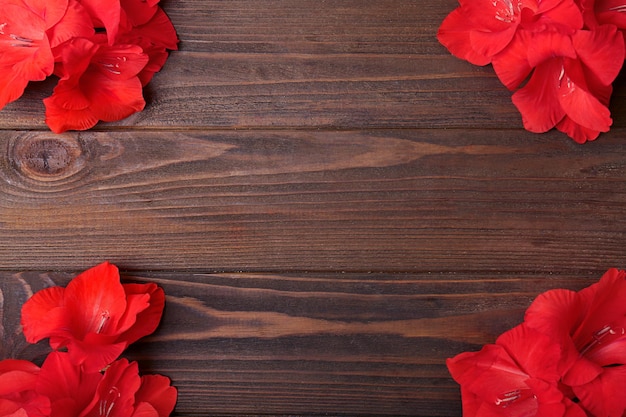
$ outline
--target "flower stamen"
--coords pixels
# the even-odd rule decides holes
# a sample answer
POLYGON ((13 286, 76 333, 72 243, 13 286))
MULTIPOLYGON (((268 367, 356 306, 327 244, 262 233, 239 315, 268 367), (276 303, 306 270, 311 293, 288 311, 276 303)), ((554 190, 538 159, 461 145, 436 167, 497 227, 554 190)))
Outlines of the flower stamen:
POLYGON ((128 58, 124 56, 118 56, 115 58, 117 62, 114 63, 103 61, 98 62, 98 64, 102 66, 103 68, 109 72, 114 74, 119 75, 121 74, 120 67, 120 63, 127 62, 128 58))
POLYGON ((99 417, 109 417, 112 411, 116 401, 121 397, 119 390, 114 385, 109 391, 106 398, 100 400, 99 405, 99 417))
POLYGON ((17 42, 15 42, 10 44, 10 46, 15 47, 29 47, 33 46, 33 40, 28 38, 13 34, 10 34, 9 37, 15 41, 17 42))
POLYGON ((510 0, 493 0, 492 3, 493 7, 496 8, 495 19, 506 23, 510 23, 514 20, 515 12, 513 2, 510 0))
POLYGON ((495 399, 494 404, 499 407, 506 408, 520 401, 533 400, 537 398, 533 392, 530 388, 521 388, 513 390, 501 394, 495 399))
POLYGON ((506 407, 507 406, 511 403, 519 399, 522 395, 520 390, 516 390, 505 393, 502 394, 501 397, 497 397, 495 401, 495 405, 498 406, 506 407))
POLYGON ((96 331, 97 334, 101 333, 105 326, 107 321, 110 319, 110 313, 106 310, 101 313, 100 317, 100 321, 96 331))
POLYGON ((606 342, 606 338, 612 336, 616 335, 621 336, 625 334, 626 330, 623 328, 613 329, 610 325, 606 325, 592 335, 592 340, 590 341, 580 349, 580 356, 583 356, 590 352, 591 350, 604 342, 606 342))

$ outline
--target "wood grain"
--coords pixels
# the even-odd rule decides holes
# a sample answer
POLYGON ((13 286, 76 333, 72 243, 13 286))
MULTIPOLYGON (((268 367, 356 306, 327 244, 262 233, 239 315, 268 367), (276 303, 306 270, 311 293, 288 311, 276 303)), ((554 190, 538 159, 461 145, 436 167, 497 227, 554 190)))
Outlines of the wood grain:
POLYGON ((125 281, 157 281, 167 291, 167 306, 161 329, 128 351, 145 371, 169 375, 181 393, 175 416, 461 416, 460 390, 446 370, 445 359, 489 342, 522 319, 524 310, 538 293, 554 288, 579 289, 596 281, 608 267, 624 267, 626 228, 626 84, 623 73, 615 84, 611 108, 614 119, 612 131, 581 147, 557 131, 541 135, 525 132, 508 90, 501 85, 490 66, 476 67, 452 56, 435 38, 442 19, 459 4, 456 0, 318 0, 164 0, 160 3, 173 21, 182 42, 145 91, 146 110, 120 122, 99 124, 92 131, 54 135, 45 127, 43 102, 57 80, 31 83, 23 97, 0 112, 0 355, 40 360, 47 351, 46 344, 28 345, 19 334, 19 307, 32 292, 49 285, 66 283, 78 272, 108 259, 122 268, 125 281))
POLYGON ((409 130, 322 132, 298 131, 249 131, 80 133, 61 136, 32 132, 17 133, 2 141, 6 152, 0 161, 0 228, 4 238, 0 243, 0 266, 4 269, 81 269, 107 258, 136 269, 262 271, 308 270, 315 271, 528 271, 529 266, 538 271, 599 271, 623 262, 624 219, 620 214, 626 203, 623 169, 626 154, 619 138, 625 133, 618 128, 598 142, 584 147, 560 140, 556 135, 534 136, 532 143, 523 132, 448 130, 409 130))
MULTIPOLYGON (((126 356, 138 362, 143 373, 158 372, 170 376, 181 393, 176 415, 321 414, 333 409, 333 414, 360 415, 425 415, 454 416, 460 413, 458 387, 450 380, 444 365, 445 359, 465 350, 475 350, 521 320, 523 311, 538 293, 553 288, 580 289, 598 278, 580 279, 572 276, 437 274, 256 274, 155 273, 147 274, 123 273, 123 282, 155 282, 166 290, 167 297, 165 315, 157 332, 130 349, 126 356)), ((74 274, 30 272, 0 275, 4 297, 26 294, 52 284, 65 285, 74 274)), ((4 323, 15 328, 19 303, 3 305, 4 323)), ((12 357, 40 360, 31 350, 14 350, 12 357)))

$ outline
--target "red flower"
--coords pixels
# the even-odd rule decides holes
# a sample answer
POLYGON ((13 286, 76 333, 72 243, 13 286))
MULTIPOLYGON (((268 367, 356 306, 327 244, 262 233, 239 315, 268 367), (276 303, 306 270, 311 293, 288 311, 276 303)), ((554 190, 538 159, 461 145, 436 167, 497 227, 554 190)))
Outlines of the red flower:
POLYGON ((578 292, 566 290, 554 290, 541 294, 532 304, 525 315, 526 324, 551 338, 562 347, 563 353, 557 364, 564 384, 570 387, 583 406, 595 416, 621 416, 626 409, 626 397, 621 392, 626 383, 626 272, 610 269, 599 282, 578 292))
POLYGON ((459 0, 460 6, 456 9, 442 22, 437 35, 440 42, 449 49, 452 54, 477 65, 484 65, 491 62, 492 57, 502 51, 510 44, 519 28, 535 31, 543 30, 548 25, 573 30, 582 28, 582 16, 580 11, 572 0, 459 0))
POLYGON ((5 359, 0 362, 0 417, 48 417, 50 413, 50 402, 48 398, 36 392, 36 386, 40 372, 40 368, 34 364, 25 360, 5 359))
POLYGON ((82 367, 74 364, 68 354, 60 352, 51 352, 42 366, 37 391, 50 399, 52 406, 50 417, 166 417, 170 415, 175 405, 177 397, 177 389, 171 386, 168 378, 158 375, 139 376, 137 363, 121 359, 114 362, 103 372, 88 372, 82 367))
POLYGON ((46 121, 52 130, 58 133, 71 129, 84 130, 92 127, 99 121, 117 121, 143 109, 145 105, 142 89, 165 63, 169 51, 177 48, 178 39, 173 24, 158 5, 159 0, 4 0, 0 9, 0 108, 20 97, 29 82, 43 80, 54 72, 61 78, 51 97, 45 100, 46 110, 46 121))
POLYGON ((48 336, 52 349, 66 348, 73 363, 82 365, 87 372, 101 370, 118 357, 127 346, 142 337, 153 332, 159 323, 164 305, 164 292, 155 284, 121 284, 117 268, 112 264, 105 262, 78 275, 65 287, 51 287, 38 292, 25 303, 22 309, 22 325, 27 342, 34 343, 48 336))
POLYGON ((508 87, 514 90, 532 72, 527 83, 514 94, 512 100, 522 115, 524 127, 531 132, 545 132, 555 127, 566 133, 576 141, 580 143, 597 138, 600 132, 608 131, 612 123, 608 106, 609 100, 612 90, 611 84, 618 74, 624 61, 624 40, 613 25, 603 25, 592 31, 581 30, 569 35, 553 31, 541 32, 521 31, 511 47, 493 59, 494 68, 500 79, 508 87))
POLYGON ((59 22, 64 15, 68 4, 68 0, 52 0, 48 1, 30 0, 13 0, 3 2, 0 12, 0 74, 0 108, 20 97, 29 81, 36 81, 43 80, 53 72, 54 60, 47 31, 59 22))
POLYGON ((108 46, 103 35, 96 35, 90 40, 82 38, 74 38, 60 49, 60 62, 58 72, 61 78, 51 97, 44 99, 46 110, 46 122, 54 132, 59 133, 72 129, 83 130, 93 127, 98 121, 114 121, 122 119, 144 108, 145 104, 141 82, 137 75, 147 65, 148 57, 138 45, 120 45, 108 46))
POLYGON ((495 344, 486 345, 480 352, 466 352, 446 361, 452 377, 460 384, 463 400, 463 417, 485 416, 556 417, 586 417, 584 411, 559 391, 557 365, 561 353, 560 346, 548 337, 523 325, 521 325, 499 336, 495 344))

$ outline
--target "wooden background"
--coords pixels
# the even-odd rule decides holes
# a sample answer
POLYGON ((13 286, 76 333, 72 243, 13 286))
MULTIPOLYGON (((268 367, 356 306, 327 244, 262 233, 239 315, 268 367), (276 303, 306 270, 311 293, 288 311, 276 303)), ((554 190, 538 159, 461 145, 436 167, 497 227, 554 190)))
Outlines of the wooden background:
POLYGON ((466 350, 475 350, 520 321, 524 310, 539 292, 558 287, 578 289, 595 282, 608 267, 624 268, 626 220, 626 83, 619 78, 611 107, 615 121, 612 131, 591 144, 579 145, 558 132, 538 135, 525 132, 507 91, 495 77, 491 67, 478 68, 453 57, 435 39, 441 20, 457 5, 456 0, 162 0, 162 5, 178 29, 181 45, 146 90, 147 109, 119 123, 101 124, 89 132, 54 135, 44 126, 42 98, 50 94, 54 80, 32 84, 23 98, 0 111, 0 268, 3 356, 37 357, 42 346, 25 346, 16 326, 20 305, 30 292, 51 284, 64 284, 78 272, 107 259, 120 266, 125 281, 156 281, 169 295, 161 329, 128 352, 144 371, 167 374, 180 391, 175 416, 290 415, 461 416, 460 391, 446 370, 445 359, 466 350))

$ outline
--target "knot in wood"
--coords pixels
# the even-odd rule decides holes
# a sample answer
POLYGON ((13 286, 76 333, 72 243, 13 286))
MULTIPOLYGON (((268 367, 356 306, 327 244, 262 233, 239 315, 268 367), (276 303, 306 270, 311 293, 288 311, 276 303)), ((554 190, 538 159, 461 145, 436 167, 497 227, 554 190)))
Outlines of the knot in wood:
POLYGON ((79 143, 74 139, 70 137, 44 136, 31 136, 23 138, 17 142, 13 150, 12 158, 14 163, 25 176, 41 181, 53 181, 66 178, 81 170, 84 165, 84 159, 82 149, 79 143))

